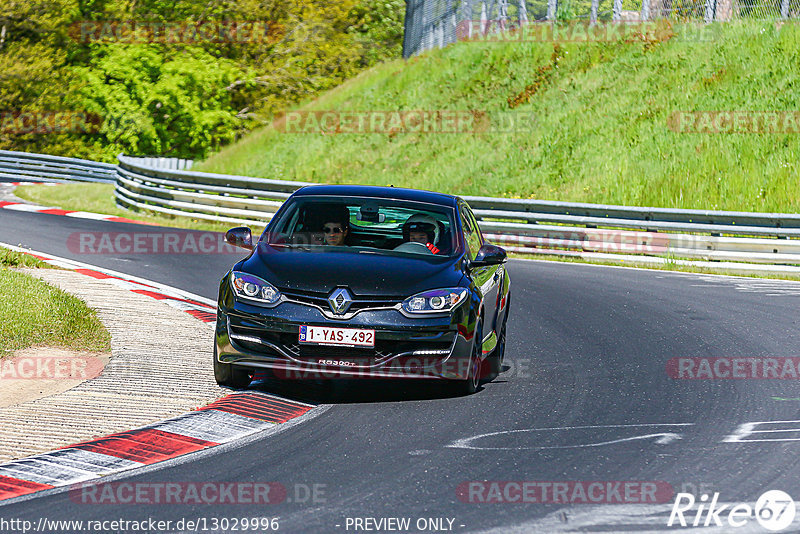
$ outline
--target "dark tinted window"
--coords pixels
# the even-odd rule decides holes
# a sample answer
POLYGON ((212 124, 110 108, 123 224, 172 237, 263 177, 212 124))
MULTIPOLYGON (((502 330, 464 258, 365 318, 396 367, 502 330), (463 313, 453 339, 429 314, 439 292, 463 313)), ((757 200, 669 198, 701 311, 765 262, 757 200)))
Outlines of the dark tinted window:
POLYGON ((323 231, 325 226, 335 222, 340 222, 347 227, 347 235, 343 244, 336 250, 350 249, 361 251, 448 256, 456 252, 458 240, 455 235, 454 210, 445 206, 387 199, 354 197, 301 196, 290 200, 278 219, 271 224, 269 233, 265 232, 262 240, 274 245, 279 245, 318 252, 328 250, 323 231), (419 237, 424 229, 425 243, 410 243, 412 237, 419 237))

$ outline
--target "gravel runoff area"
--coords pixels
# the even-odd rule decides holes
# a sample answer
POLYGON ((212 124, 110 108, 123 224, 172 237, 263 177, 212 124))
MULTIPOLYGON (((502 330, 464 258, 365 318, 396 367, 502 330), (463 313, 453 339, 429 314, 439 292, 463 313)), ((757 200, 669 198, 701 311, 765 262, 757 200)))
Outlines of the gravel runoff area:
POLYGON ((21 269, 26 273, 39 278, 83 300, 94 310, 112 337, 111 359, 100 376, 82 383, 66 391, 28 402, 0 409, 0 462, 40 453, 116 432, 128 430, 181 414, 225 396, 229 391, 216 385, 213 377, 212 364, 213 323, 205 323, 184 312, 153 299, 118 287, 106 280, 99 280, 72 271, 49 269, 21 269))

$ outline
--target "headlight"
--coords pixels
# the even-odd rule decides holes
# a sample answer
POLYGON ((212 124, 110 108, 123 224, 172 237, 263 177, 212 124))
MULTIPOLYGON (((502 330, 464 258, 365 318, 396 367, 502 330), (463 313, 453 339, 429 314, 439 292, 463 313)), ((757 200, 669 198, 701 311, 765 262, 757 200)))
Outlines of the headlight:
POLYGON ((280 292, 271 284, 260 278, 243 272, 233 271, 231 275, 231 284, 235 294, 238 298, 256 303, 271 306, 277 304, 281 296, 280 292))
POLYGON ((425 314, 449 312, 466 300, 468 292, 463 288, 444 288, 446 289, 429 290, 410 297, 403 302, 402 307, 406 312, 414 314, 425 314))

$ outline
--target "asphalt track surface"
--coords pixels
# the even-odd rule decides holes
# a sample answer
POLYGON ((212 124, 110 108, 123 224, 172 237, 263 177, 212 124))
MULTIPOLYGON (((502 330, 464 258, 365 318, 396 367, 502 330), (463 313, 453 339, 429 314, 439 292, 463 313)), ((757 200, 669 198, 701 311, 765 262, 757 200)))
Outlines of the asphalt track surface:
MULTIPOLYGON (((353 532, 352 518, 409 518, 452 518, 452 531, 550 532, 547 522, 558 516, 561 529, 591 532, 631 532, 665 529, 672 499, 646 519, 625 517, 621 505, 462 502, 456 492, 460 484, 471 481, 665 481, 676 491, 696 489, 720 493, 719 501, 752 503, 766 490, 779 489, 800 497, 800 431, 748 435, 769 441, 725 442, 744 423, 759 422, 751 429, 800 429, 800 423, 762 424, 800 419, 800 389, 797 380, 681 380, 668 377, 666 363, 674 357, 779 357, 800 355, 798 325, 800 284, 545 262, 510 261, 513 298, 505 372, 469 397, 447 397, 434 384, 354 381, 337 383, 329 390, 260 382, 253 387, 332 406, 318 417, 233 450, 224 449, 126 478, 126 482, 280 482, 289 492, 287 501, 269 505, 90 505, 73 502, 67 493, 46 495, 0 507, 0 518, 101 519, 280 517, 280 532, 353 532), (318 485, 317 502, 299 502, 293 492, 318 485), (498 433, 470 441, 475 435, 498 433), (591 515, 590 526, 579 526, 591 515)), ((0 210, 0 240, 164 283, 214 299, 218 280, 237 258, 227 255, 80 255, 66 245, 69 234, 81 231, 156 231, 150 227, 0 210)))

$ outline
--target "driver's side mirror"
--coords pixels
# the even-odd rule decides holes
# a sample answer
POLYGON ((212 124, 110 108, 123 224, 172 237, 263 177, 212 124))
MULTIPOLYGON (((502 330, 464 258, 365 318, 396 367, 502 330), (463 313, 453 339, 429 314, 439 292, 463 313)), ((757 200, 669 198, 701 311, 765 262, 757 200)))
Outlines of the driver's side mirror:
POLYGON ((225 239, 226 242, 232 245, 250 250, 254 249, 252 242, 252 235, 249 227, 236 227, 226 232, 225 239))
POLYGON ((470 262, 470 266, 474 266, 478 267, 483 266, 498 265, 507 262, 507 254, 504 248, 490 244, 484 244, 477 253, 475 259, 470 262))

